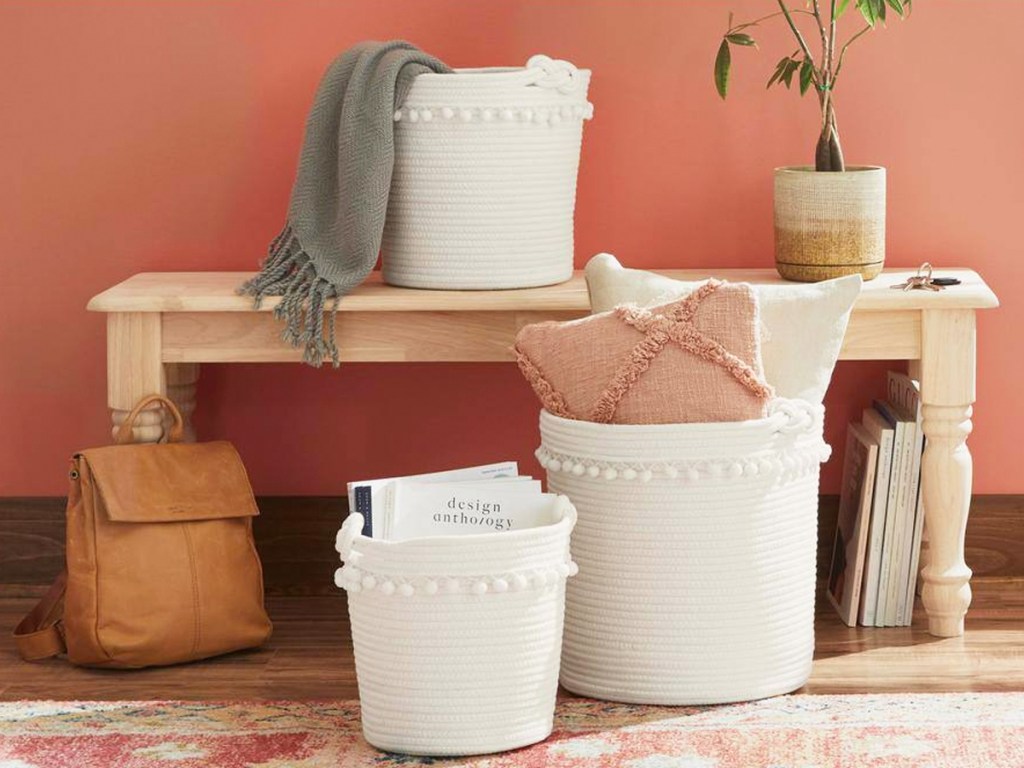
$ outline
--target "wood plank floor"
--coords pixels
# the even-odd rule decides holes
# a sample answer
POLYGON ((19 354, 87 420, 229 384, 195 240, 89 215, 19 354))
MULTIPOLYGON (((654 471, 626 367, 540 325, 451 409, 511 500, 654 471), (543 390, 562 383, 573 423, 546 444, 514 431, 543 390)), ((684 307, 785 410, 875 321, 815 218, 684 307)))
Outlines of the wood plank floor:
MULTIPOLYGON (((358 697, 345 603, 340 596, 269 597, 268 607, 275 624, 275 636, 266 648, 179 667, 124 672, 77 669, 58 659, 29 665, 17 659, 10 637, 10 629, 32 604, 31 598, 0 598, 0 699, 166 699, 213 700, 236 699, 345 699, 358 697)), ((919 607, 914 629, 853 629, 843 626, 829 609, 821 606, 817 620, 817 651, 812 677, 804 691, 810 693, 848 693, 898 691, 1024 690, 1024 579, 988 579, 975 582, 975 599, 964 638, 936 639, 923 630, 924 617, 919 607)))

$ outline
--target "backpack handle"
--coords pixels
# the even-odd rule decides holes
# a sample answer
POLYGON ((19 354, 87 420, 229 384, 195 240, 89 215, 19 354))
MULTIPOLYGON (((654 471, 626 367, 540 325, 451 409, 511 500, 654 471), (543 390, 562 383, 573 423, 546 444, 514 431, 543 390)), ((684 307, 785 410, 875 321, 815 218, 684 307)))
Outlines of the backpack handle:
POLYGON ((150 405, 157 401, 173 418, 173 423, 168 434, 167 441, 171 443, 182 442, 184 435, 184 424, 182 415, 176 405, 166 396, 158 394, 154 394, 143 397, 136 404, 120 426, 115 436, 115 444, 121 445, 133 442, 133 432, 134 424, 140 413, 150 405))

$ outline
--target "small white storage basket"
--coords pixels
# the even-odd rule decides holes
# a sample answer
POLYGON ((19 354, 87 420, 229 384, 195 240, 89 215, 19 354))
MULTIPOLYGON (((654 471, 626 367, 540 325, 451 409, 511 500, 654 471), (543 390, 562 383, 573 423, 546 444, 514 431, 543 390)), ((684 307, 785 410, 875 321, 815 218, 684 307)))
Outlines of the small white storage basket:
POLYGON ((580 516, 572 541, 572 553, 581 573, 568 587, 561 683, 576 694, 622 702, 670 705, 722 703, 760 698, 792 691, 808 680, 812 661, 819 464, 830 452, 822 437, 823 407, 792 401, 772 401, 769 418, 745 422, 678 425, 609 425, 569 420, 541 412, 542 445, 537 456, 548 470, 549 489, 571 498, 580 516))
POLYGON ((382 247, 383 279, 389 284, 417 288, 452 289, 499 289, 541 286, 569 280, 573 269, 573 217, 583 121, 593 115, 587 96, 590 72, 544 56, 533 56, 524 68, 463 69, 451 74, 426 73, 417 77, 395 118, 395 161, 382 247))
POLYGON ((513 749, 543 740, 552 732, 563 625, 566 578, 576 571, 569 557, 569 538, 577 517, 571 502, 560 497, 554 524, 511 532, 423 538, 394 542, 370 539, 362 535, 363 516, 352 513, 339 532, 338 549, 346 565, 335 575, 338 585, 347 590, 364 734, 368 742, 384 751, 441 756, 478 754, 513 749))

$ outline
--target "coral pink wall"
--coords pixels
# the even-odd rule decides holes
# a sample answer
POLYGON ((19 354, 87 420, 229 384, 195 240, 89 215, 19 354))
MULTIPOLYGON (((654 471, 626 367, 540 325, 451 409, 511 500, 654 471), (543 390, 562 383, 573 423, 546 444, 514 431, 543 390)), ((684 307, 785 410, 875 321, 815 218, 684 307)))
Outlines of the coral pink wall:
MULTIPOLYGON (((455 66, 515 64, 540 51, 592 68, 596 119, 587 126, 578 195, 577 265, 599 250, 614 251, 626 264, 651 267, 766 266, 771 265, 771 168, 809 160, 815 133, 815 105, 763 86, 777 59, 793 47, 779 32, 763 34, 763 51, 736 51, 734 93, 724 105, 713 92, 710 67, 730 7, 747 17, 771 11, 769 0, 436 0, 252 1, 244 3, 9 2, 0 11, 0 495, 60 494, 69 452, 107 439, 103 318, 83 311, 88 297, 138 271, 252 269, 282 222, 307 107, 321 71, 336 53, 362 38, 407 37, 455 66)), ((1021 423, 1020 279, 1024 116, 1018 75, 1024 68, 1024 4, 921 0, 912 19, 870 37, 852 51, 838 103, 848 160, 889 167, 889 265, 964 265, 978 268, 1000 293, 1005 305, 979 321, 980 366, 975 425, 976 492, 1024 492, 1024 475, 1015 471, 1021 423)), ((284 366, 205 367, 196 422, 202 434, 236 441, 260 493, 334 494, 358 476, 419 471, 510 457, 528 461, 536 442, 536 402, 512 365, 349 365, 337 371, 284 366)), ((828 401, 833 444, 846 420, 882 390, 885 364, 841 364, 828 401)), ((825 487, 837 486, 834 460, 825 487)))

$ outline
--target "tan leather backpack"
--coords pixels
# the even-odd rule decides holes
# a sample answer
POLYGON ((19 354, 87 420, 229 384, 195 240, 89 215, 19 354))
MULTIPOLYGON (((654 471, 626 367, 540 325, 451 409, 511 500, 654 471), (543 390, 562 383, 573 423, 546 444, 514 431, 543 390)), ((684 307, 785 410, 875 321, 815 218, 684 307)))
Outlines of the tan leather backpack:
POLYGON ((114 445, 83 451, 73 457, 67 510, 66 569, 35 608, 15 629, 15 640, 23 659, 38 660, 66 652, 69 661, 82 666, 134 668, 191 661, 262 644, 271 634, 271 624, 264 610, 262 572, 252 535, 252 519, 258 512, 241 458, 229 442, 182 444, 182 415, 169 399, 155 394, 140 401, 119 428, 114 445), (130 444, 133 424, 141 411, 157 401, 174 417, 167 444, 130 444))

